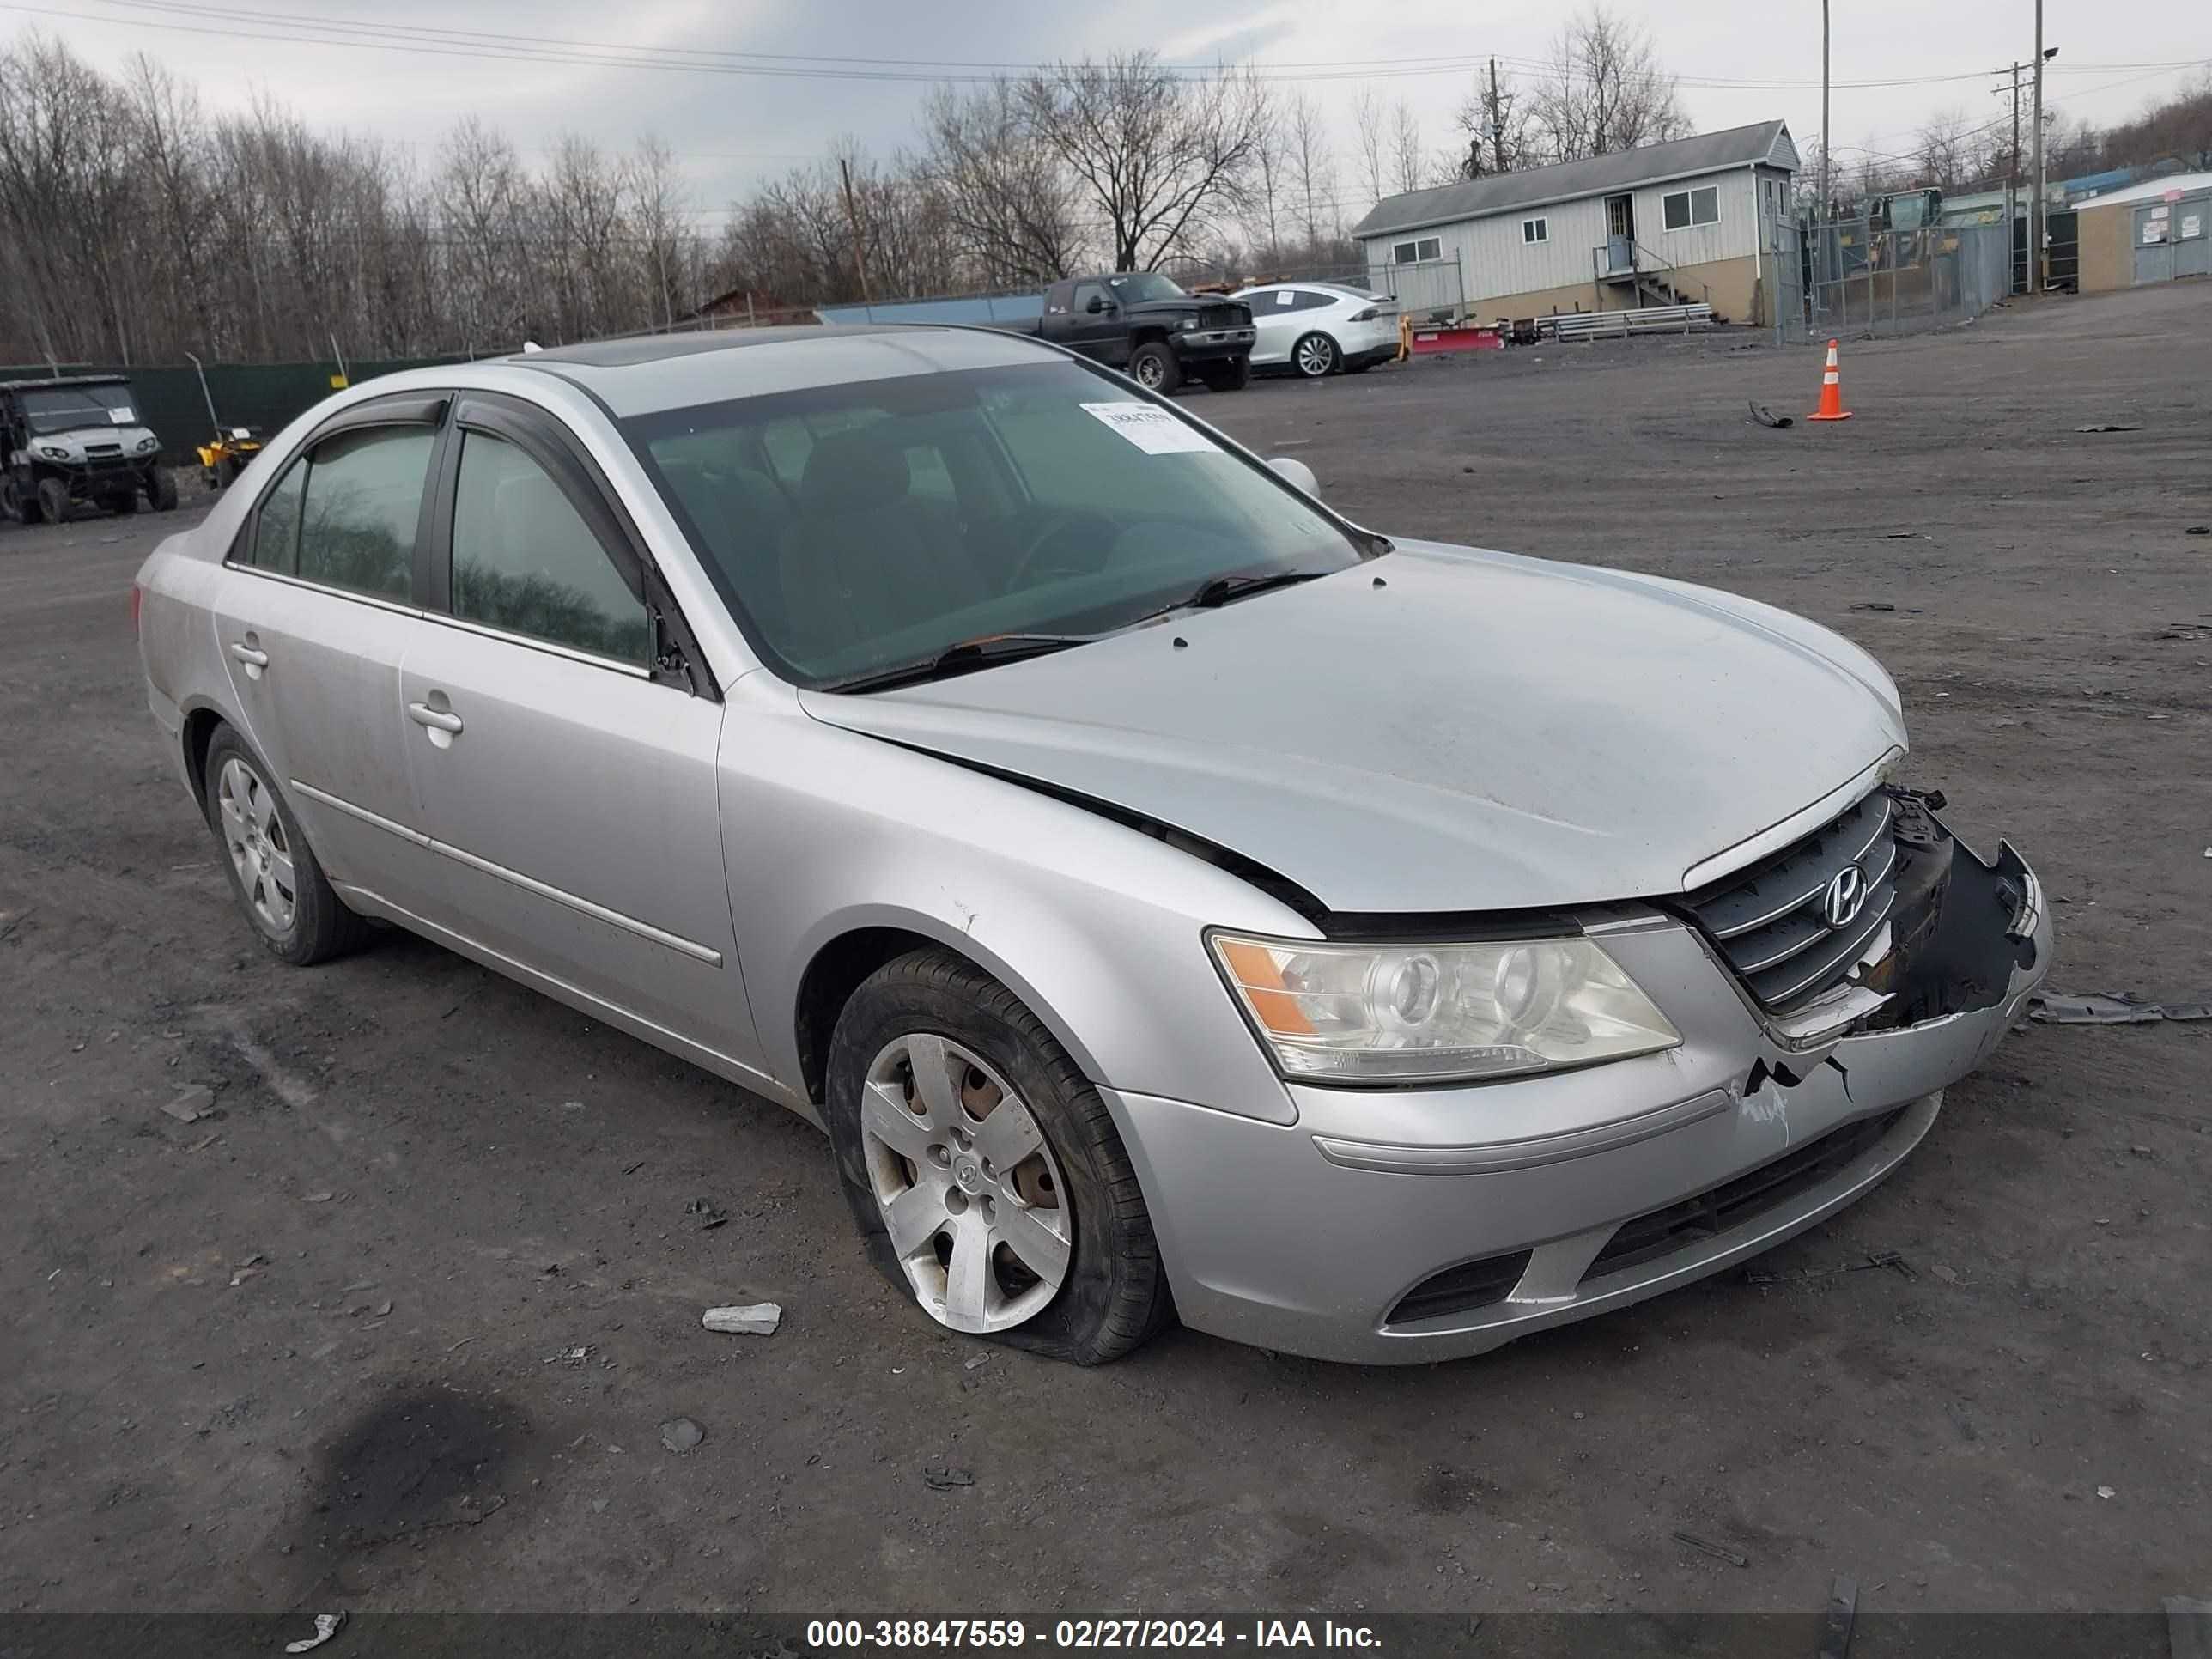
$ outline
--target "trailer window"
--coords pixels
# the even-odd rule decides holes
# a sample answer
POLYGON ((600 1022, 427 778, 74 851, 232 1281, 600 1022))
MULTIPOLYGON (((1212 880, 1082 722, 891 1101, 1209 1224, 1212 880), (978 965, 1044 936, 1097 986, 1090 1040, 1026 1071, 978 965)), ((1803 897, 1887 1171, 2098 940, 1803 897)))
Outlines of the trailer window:
POLYGON ((1668 193, 1662 199, 1663 223, 1668 231, 1714 223, 1718 221, 1717 187, 1708 186, 1668 193))

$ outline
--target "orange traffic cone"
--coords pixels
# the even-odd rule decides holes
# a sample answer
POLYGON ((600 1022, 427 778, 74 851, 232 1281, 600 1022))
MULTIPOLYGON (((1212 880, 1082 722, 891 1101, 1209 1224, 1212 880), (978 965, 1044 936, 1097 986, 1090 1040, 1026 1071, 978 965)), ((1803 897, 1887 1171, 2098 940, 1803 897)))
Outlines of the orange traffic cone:
POLYGON ((1851 418, 1851 413, 1842 406, 1838 360, 1838 341, 1832 338, 1829 342, 1818 410, 1808 418, 1813 422, 1842 421, 1851 418))

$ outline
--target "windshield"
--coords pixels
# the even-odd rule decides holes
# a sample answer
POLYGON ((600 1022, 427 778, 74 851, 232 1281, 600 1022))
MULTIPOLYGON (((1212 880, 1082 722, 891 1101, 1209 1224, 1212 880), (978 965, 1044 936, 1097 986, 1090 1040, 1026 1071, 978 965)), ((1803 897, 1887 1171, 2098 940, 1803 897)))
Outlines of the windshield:
POLYGON ((1104 279, 1119 301, 1124 304, 1145 302, 1187 297, 1185 291, 1171 280, 1157 273, 1135 273, 1107 276, 1104 279))
POLYGON ((1094 635, 1121 628, 1185 600, 1213 576, 1330 571, 1357 563, 1364 554, 1346 532, 1285 485, 1115 379, 1069 362, 1053 362, 850 384, 637 416, 623 430, 746 633, 787 677, 814 688, 933 658, 953 645, 1000 633, 1094 635))
POLYGON ((21 394, 27 422, 33 434, 54 434, 93 427, 122 426, 138 424, 131 387, 125 384, 102 384, 27 391, 21 394))

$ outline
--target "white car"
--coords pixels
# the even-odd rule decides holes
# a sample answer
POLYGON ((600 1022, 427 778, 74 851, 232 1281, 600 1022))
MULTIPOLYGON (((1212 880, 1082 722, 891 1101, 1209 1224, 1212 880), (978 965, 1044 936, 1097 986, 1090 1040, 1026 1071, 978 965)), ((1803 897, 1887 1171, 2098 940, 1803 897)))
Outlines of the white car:
POLYGON ((1255 369, 1289 369, 1304 378, 1318 379, 1340 371, 1358 373, 1395 356, 1399 346, 1398 311, 1395 299, 1326 282, 1259 284, 1232 295, 1250 307, 1256 337, 1249 362, 1255 369))

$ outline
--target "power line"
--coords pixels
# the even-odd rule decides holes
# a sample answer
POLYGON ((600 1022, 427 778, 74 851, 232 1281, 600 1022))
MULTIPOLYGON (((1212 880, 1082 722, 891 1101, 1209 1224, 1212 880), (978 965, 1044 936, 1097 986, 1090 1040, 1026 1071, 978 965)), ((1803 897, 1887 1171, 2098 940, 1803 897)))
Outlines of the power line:
MULTIPOLYGON (((988 83, 1008 74, 1051 72, 1057 64, 981 60, 838 57, 751 52, 720 48, 653 46, 374 21, 195 3, 189 0, 83 0, 123 11, 200 21, 159 22, 138 15, 118 17, 21 3, 0 3, 0 9, 100 25, 440 57, 769 78, 932 83, 988 83)), ((1215 65, 1162 64, 1163 69, 1186 78, 1203 80, 1243 73, 1267 82, 1320 82, 1474 74, 1486 57, 1477 56, 1215 65)), ((1802 79, 1669 76, 1680 88, 1711 90, 1810 90, 1820 83, 1802 79)), ((1840 89, 1876 89, 1941 84, 1980 78, 1985 70, 1835 81, 1840 89)), ((2141 69, 2157 72, 2212 64, 2211 58, 2164 64, 2069 64, 2069 73, 2141 69)), ((1496 54, 1526 74, 1557 74, 1557 66, 1540 60, 1496 54)))

